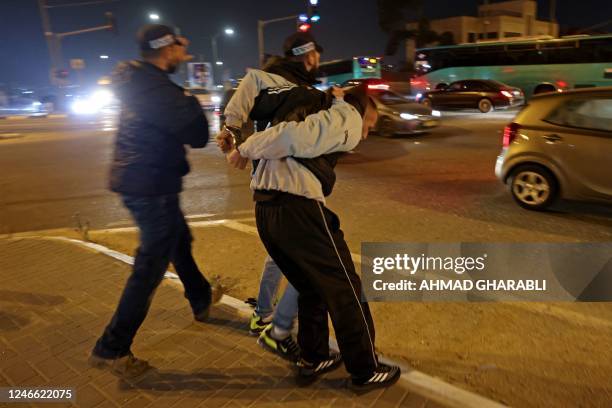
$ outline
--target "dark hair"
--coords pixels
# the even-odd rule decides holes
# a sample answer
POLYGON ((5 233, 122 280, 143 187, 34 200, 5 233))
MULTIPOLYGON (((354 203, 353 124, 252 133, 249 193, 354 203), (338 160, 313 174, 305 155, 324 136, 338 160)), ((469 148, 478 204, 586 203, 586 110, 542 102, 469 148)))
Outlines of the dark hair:
POLYGON ((367 95, 367 88, 365 84, 361 84, 350 89, 345 93, 344 100, 348 103, 355 107, 362 117, 364 116, 368 106, 376 110, 376 106, 372 98, 367 95))

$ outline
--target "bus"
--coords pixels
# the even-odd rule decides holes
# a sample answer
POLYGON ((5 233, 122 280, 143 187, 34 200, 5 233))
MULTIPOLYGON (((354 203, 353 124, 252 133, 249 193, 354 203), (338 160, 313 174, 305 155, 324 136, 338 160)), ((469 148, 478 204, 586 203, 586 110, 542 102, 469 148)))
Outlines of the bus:
POLYGON ((352 79, 381 78, 381 68, 380 57, 353 57, 355 58, 344 60, 337 60, 321 63, 319 70, 320 74, 318 78, 321 83, 320 88, 325 89, 334 85, 340 85, 345 82, 352 79))
POLYGON ((521 89, 527 98, 537 93, 561 91, 576 88, 582 88, 612 85, 612 35, 580 35, 557 38, 543 38, 487 42, 418 49, 415 54, 415 64, 416 76, 411 79, 411 92, 418 98, 423 92, 445 86, 457 80, 474 79, 486 79, 495 80, 521 89))

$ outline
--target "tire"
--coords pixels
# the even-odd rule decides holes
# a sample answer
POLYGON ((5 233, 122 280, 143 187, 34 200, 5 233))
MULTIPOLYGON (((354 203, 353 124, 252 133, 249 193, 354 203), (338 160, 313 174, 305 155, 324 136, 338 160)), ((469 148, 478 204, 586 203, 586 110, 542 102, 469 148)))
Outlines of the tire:
POLYGON ((552 205, 557 198, 559 190, 557 180, 549 170, 542 166, 531 164, 528 164, 519 166, 513 170, 509 178, 509 186, 513 199, 522 207, 531 210, 539 211, 544 210, 552 205))
POLYGON ((542 94, 545 93, 556 92, 557 89, 552 85, 548 84, 539 84, 534 90, 534 95, 542 94))
POLYGON ((378 123, 377 128, 378 135, 382 137, 389 138, 393 137, 395 134, 395 125, 391 119, 387 117, 381 117, 378 123))
POLYGON ((478 103, 478 109, 483 113, 488 113, 492 111, 493 109, 493 105, 492 101, 486 98, 482 98, 478 103))
POLYGON ((427 98, 424 98, 420 103, 426 107, 431 109, 433 107, 433 103, 432 103, 431 99, 427 98))

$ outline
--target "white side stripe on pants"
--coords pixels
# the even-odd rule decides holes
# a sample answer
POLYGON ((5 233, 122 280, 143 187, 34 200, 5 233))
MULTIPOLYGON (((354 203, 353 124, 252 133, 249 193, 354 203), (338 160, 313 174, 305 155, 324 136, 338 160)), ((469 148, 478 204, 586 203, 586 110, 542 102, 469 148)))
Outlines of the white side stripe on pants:
POLYGON ((359 298, 351 281, 345 266, 342 260, 332 235, 326 221, 322 207, 320 202, 317 202, 320 210, 325 228, 331 241, 340 263, 343 269, 351 288, 360 310, 367 332, 369 341, 371 345, 371 349, 373 357, 375 364, 377 364, 377 360, 374 346, 370 332, 367 320, 360 301, 359 302, 359 298))

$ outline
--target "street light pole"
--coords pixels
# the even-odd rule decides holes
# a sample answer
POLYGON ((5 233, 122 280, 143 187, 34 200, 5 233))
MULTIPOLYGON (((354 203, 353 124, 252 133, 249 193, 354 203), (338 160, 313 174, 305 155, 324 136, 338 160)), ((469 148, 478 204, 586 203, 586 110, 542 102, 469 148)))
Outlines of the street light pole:
POLYGON ((216 72, 217 62, 219 61, 218 50, 218 45, 217 40, 219 36, 223 33, 229 36, 234 36, 234 30, 228 27, 224 29, 222 33, 221 32, 213 35, 211 38, 212 60, 211 62, 212 66, 213 77, 213 81, 217 83, 216 72))
POLYGON ((211 37, 212 58, 213 60, 211 61, 213 65, 216 65, 216 63, 218 60, 218 59, 217 38, 219 34, 217 34, 211 37))
POLYGON ((264 29, 267 24, 284 21, 297 19, 298 15, 293 15, 289 16, 267 20, 258 20, 258 40, 259 60, 259 64, 262 66, 264 62, 264 52, 265 48, 264 41, 264 29))

